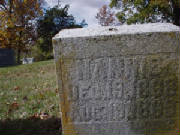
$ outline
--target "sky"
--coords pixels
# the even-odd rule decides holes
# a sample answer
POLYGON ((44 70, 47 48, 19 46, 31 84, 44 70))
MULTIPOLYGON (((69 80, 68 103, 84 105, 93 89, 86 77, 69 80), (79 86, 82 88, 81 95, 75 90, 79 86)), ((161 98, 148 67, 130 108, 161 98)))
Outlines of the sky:
MULTIPOLYGON (((99 25, 98 24, 97 19, 95 17, 99 9, 100 8, 104 5, 107 4, 107 5, 109 4, 109 0, 60 0, 60 3, 63 7, 63 5, 68 4, 70 5, 69 14, 72 14, 75 18, 77 22, 81 22, 84 18, 88 24, 88 27, 95 26, 99 25)), ((46 1, 49 6, 49 7, 53 7, 53 6, 57 5, 58 1, 59 0, 46 0, 46 1)))

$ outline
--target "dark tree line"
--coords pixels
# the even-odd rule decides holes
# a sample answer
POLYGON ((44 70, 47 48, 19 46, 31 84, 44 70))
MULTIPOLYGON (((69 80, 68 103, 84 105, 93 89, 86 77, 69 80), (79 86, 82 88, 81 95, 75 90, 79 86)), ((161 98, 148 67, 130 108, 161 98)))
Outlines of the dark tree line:
POLYGON ((84 23, 82 24, 77 24, 74 17, 73 16, 68 14, 68 12, 69 6, 67 5, 64 7, 60 8, 57 6, 46 11, 44 15, 38 20, 37 24, 38 41, 38 45, 42 50, 44 52, 49 53, 47 52, 52 52, 52 37, 56 35, 60 30, 70 28, 82 28, 84 23))

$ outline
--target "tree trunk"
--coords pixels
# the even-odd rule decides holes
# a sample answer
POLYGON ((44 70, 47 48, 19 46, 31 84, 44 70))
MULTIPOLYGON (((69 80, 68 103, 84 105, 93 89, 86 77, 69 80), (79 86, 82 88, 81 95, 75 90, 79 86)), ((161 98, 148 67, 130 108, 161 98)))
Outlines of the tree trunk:
POLYGON ((180 12, 179 14, 180 9, 177 5, 174 9, 174 24, 180 26, 180 12))
POLYGON ((176 25, 180 26, 180 15, 179 10, 180 12, 180 5, 179 7, 180 2, 178 1, 176 2, 172 0, 173 14, 173 23, 176 25))
POLYGON ((18 48, 17 55, 17 64, 21 64, 20 58, 21 54, 21 50, 19 49, 18 48))

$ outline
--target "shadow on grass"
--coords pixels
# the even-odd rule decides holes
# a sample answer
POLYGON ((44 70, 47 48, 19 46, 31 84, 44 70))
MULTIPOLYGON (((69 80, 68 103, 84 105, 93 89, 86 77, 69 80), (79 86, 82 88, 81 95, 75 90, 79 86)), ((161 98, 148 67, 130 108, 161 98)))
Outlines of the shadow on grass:
POLYGON ((37 119, 26 119, 8 120, 0 121, 0 135, 61 135, 61 120, 58 118, 50 118, 45 120, 37 119))

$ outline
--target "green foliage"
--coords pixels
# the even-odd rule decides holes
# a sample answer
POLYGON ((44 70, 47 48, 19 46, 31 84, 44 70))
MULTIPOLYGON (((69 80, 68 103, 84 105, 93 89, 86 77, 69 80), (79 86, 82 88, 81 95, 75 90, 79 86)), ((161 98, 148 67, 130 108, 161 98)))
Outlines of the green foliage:
MULTIPOLYGON (((121 0, 122 2, 122 4, 120 8, 122 8, 122 11, 116 15, 120 22, 123 23, 131 24, 136 23, 141 23, 152 22, 150 23, 159 22, 172 22, 176 25, 180 25, 180 17, 179 13, 180 7, 180 0, 121 0)), ((118 0, 111 0, 110 7, 118 7, 118 0)))
MULTIPOLYGON (((77 25, 73 16, 68 14, 68 12, 69 6, 67 5, 61 8, 60 8, 56 6, 55 7, 50 9, 46 11, 43 17, 38 20, 38 25, 37 29, 38 35, 38 43, 37 41, 38 47, 35 49, 39 51, 39 56, 41 57, 46 56, 42 59, 52 58, 52 48, 53 50, 52 43, 52 37, 56 34, 61 30, 67 28, 79 28, 83 27, 81 25, 77 25)), ((85 23, 83 20, 82 25, 85 25, 85 23)), ((37 57, 36 55, 35 57, 37 57)))
POLYGON ((53 57, 53 53, 51 52, 43 52, 41 48, 37 45, 36 45, 32 47, 31 52, 32 55, 36 62, 37 61, 42 61, 46 60, 54 58, 53 57))
POLYGON ((125 13, 121 12, 118 12, 116 15, 116 17, 120 20, 121 20, 122 23, 125 23, 126 22, 125 13))
POLYGON ((117 6, 117 4, 118 0, 111 0, 111 2, 109 6, 112 8, 113 7, 117 6))

